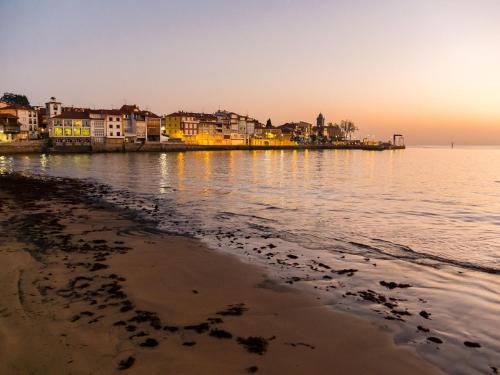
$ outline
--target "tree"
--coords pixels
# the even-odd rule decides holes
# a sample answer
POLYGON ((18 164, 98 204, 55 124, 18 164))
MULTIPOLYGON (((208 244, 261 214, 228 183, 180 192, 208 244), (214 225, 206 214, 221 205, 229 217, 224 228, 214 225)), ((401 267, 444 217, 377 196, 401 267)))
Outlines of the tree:
POLYGON ((340 126, 341 130, 350 138, 348 139, 352 139, 352 134, 356 132, 358 129, 352 121, 346 120, 342 120, 340 126))
POLYGON ((25 95, 21 95, 12 93, 4 93, 4 94, 0 99, 0 100, 9 104, 14 104, 24 106, 28 106, 29 108, 30 104, 29 101, 25 95))
POLYGON ((266 123, 266 128, 273 128, 273 126, 271 120, 272 119, 268 119, 266 123))

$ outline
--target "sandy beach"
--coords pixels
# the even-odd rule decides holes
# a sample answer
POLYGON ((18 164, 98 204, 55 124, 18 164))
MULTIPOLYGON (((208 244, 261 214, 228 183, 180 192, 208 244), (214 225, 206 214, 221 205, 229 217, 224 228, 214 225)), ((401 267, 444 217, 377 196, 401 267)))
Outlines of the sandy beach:
POLYGON ((84 186, 74 180, 35 179, 13 175, 0 176, 0 265, 0 374, 236 374, 240 373, 289 374, 440 374, 439 370, 419 358, 411 348, 395 346, 391 335, 368 321, 333 311, 292 286, 273 280, 261 269, 210 249, 198 240, 166 234, 126 217, 112 207, 91 199, 84 186))

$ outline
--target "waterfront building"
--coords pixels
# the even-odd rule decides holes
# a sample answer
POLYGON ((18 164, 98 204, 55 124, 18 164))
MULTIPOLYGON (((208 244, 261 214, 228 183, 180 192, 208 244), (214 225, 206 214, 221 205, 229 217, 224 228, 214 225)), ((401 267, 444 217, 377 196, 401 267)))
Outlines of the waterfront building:
POLYGON ((122 115, 121 111, 116 109, 110 110, 103 110, 103 115, 104 113, 105 118, 106 138, 110 140, 122 140, 126 137, 123 130, 122 119, 122 115))
POLYGON ((182 139, 183 135, 182 131, 181 130, 181 122, 182 116, 177 112, 169 115, 165 115, 164 118, 164 134, 169 137, 171 138, 182 139))
POLYGON ((145 117, 137 105, 124 105, 119 109, 122 114, 122 126, 124 130, 125 136, 125 141, 130 142, 144 142, 146 139, 146 126, 145 117))
POLYGON ((10 142, 16 139, 16 137, 21 133, 21 127, 18 121, 18 117, 9 113, 0 113, 0 142, 10 142))
POLYGON ((257 137, 270 139, 273 138, 277 138, 282 137, 283 133, 281 129, 273 126, 266 126, 263 124, 259 123, 256 128, 255 131, 255 136, 257 137))
POLYGON ((33 106, 34 110, 36 111, 38 123, 38 134, 39 138, 47 138, 48 136, 48 120, 46 108, 45 106, 33 106))
POLYGON ((230 140, 231 136, 231 117, 227 111, 218 111, 213 115, 215 115, 217 119, 216 123, 217 121, 218 132, 222 134, 224 139, 229 140, 230 140))
POLYGON ((257 121, 247 116, 242 116, 233 112, 225 111, 218 111, 212 114, 178 111, 165 116, 164 123, 165 134, 172 138, 180 138, 185 142, 191 144, 202 144, 207 145, 211 144, 230 145, 240 145, 249 144, 249 138, 254 134, 257 121))
POLYGON ((298 122, 294 122, 286 123, 280 126, 279 127, 284 135, 289 135, 291 139, 294 139, 300 142, 305 143, 309 141, 312 131, 312 124, 302 121, 298 122))
POLYGON ((224 144, 224 138, 222 133, 222 129, 215 115, 202 113, 198 114, 198 118, 199 122, 198 127, 198 134, 195 139, 196 144, 209 145, 220 144, 224 144))
POLYGON ((240 138, 238 137, 239 135, 239 115, 233 112, 228 112, 229 119, 230 125, 231 138, 240 138))
POLYGON ((258 121, 248 116, 240 115, 236 113, 224 110, 219 110, 214 114, 217 118, 221 128, 225 139, 230 139, 232 145, 238 145, 249 144, 249 138, 255 134, 255 128, 258 121))
POLYGON ((147 132, 146 121, 145 117, 141 114, 137 114, 136 117, 135 121, 136 125, 136 136, 135 141, 140 143, 144 143, 146 141, 147 137, 147 132))
POLYGON ((200 113, 202 114, 198 114, 198 121, 199 119, 198 128, 198 134, 207 136, 214 137, 219 134, 220 128, 217 123, 217 118, 215 115, 200 113))
POLYGON ((143 111, 136 105, 125 105, 118 109, 95 109, 71 107, 64 107, 52 97, 50 102, 46 103, 45 109, 48 121, 49 137, 54 138, 55 142, 61 144, 111 144, 117 145, 124 142, 153 142, 160 141, 160 133, 161 121, 160 117, 149 111, 143 111))
POLYGON ((35 109, 29 106, 25 106, 16 104, 4 103, 0 109, 0 114, 10 114, 17 117, 20 125, 20 132, 16 138, 25 140, 30 139, 38 139, 38 117, 37 113, 35 109))
POLYGON ((254 136, 250 137, 249 144, 253 146, 290 146, 298 144, 292 140, 290 134, 284 134, 281 129, 273 126, 267 126, 257 122, 254 136))
POLYGON ((146 138, 148 142, 160 142, 161 126, 161 118, 155 114, 149 111, 141 111, 145 118, 146 128, 146 138))
POLYGON ((219 110, 214 114, 218 119, 218 121, 222 121, 222 123, 225 127, 225 133, 223 128, 223 133, 224 133, 230 136, 230 138, 239 138, 240 132, 240 115, 235 113, 224 110, 219 110))
POLYGON ((243 116, 239 115, 238 132, 241 136, 244 136, 247 144, 249 139, 249 138, 255 134, 255 126, 257 122, 258 121, 247 116, 243 116))
MULTIPOLYGON (((92 133, 91 130, 91 118, 89 112, 85 111, 65 111, 49 119, 49 135, 57 145, 90 145, 92 133)), ((96 118, 93 119, 95 122, 96 118)))
POLYGON ((89 111, 88 113, 90 121, 91 133, 91 142, 94 144, 101 144, 105 142, 106 134, 105 121, 106 115, 101 111, 89 111))
POLYGON ((165 123, 167 133, 170 137, 179 138, 192 137, 198 135, 198 130, 199 120, 200 114, 198 113, 180 111, 167 115, 165 123))
POLYGON ((119 109, 122 114, 122 128, 124 132, 125 140, 127 142, 135 142, 136 132, 135 113, 139 112, 139 108, 134 105, 124 105, 119 109))

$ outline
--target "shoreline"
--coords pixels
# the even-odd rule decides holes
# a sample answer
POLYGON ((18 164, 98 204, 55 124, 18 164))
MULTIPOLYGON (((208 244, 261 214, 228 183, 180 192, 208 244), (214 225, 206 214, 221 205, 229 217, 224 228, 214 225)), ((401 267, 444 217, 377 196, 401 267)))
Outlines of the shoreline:
POLYGON ((352 150, 375 151, 398 150, 405 149, 405 146, 382 145, 299 145, 274 146, 224 145, 196 145, 152 142, 143 144, 132 143, 114 144, 98 144, 90 146, 59 146, 49 147, 48 142, 44 140, 31 141, 0 144, 0 155, 27 154, 64 154, 87 153, 122 153, 145 152, 180 152, 203 151, 220 151, 243 150, 249 151, 264 150, 352 150))
POLYGON ((0 347, 4 348, 0 364, 6 372, 13 368, 23 371, 60 369, 74 373, 114 373, 119 365, 131 365, 131 373, 220 373, 325 373, 334 370, 344 373, 378 373, 437 374, 442 372, 418 357, 413 349, 395 346, 390 334, 359 318, 333 311, 293 287, 272 279, 259 267, 241 262, 234 257, 211 250, 198 240, 164 234, 123 217, 109 207, 87 201, 87 194, 76 197, 68 193, 82 186, 68 179, 64 185, 49 179, 34 189, 33 179, 16 176, 9 185, 3 178, 0 192, 4 198, 0 207, 6 220, 2 226, 6 234, 0 242, 2 264, 9 270, 2 279, 4 298, 0 309, 4 317, 0 322, 0 347), (30 336, 29 346, 22 338, 23 333, 30 336))

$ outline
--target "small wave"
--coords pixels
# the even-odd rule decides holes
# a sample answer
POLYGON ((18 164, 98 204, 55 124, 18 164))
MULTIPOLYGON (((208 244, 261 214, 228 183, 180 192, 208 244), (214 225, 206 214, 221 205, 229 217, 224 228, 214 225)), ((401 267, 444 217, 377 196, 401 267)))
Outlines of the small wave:
POLYGON ((230 218, 244 217, 248 218, 255 219, 267 222, 277 222, 276 220, 272 219, 265 218, 260 216, 248 214, 236 213, 224 211, 222 211, 215 215, 215 219, 227 217, 230 218))
POLYGON ((381 239, 375 238, 371 240, 391 245, 404 254, 390 254, 382 249, 356 242, 349 242, 353 245, 388 255, 398 259, 405 259, 409 260, 426 259, 467 269, 493 274, 500 274, 500 269, 489 267, 481 266, 473 263, 456 260, 421 252, 414 250, 408 246, 381 239))

